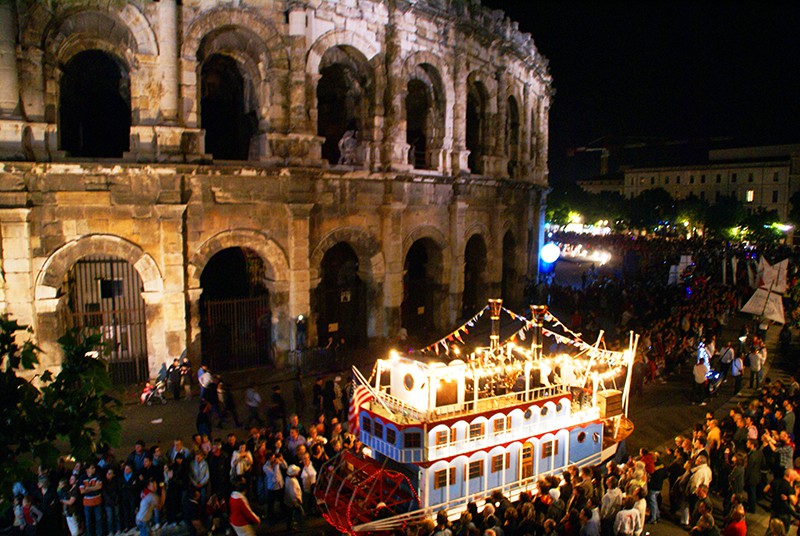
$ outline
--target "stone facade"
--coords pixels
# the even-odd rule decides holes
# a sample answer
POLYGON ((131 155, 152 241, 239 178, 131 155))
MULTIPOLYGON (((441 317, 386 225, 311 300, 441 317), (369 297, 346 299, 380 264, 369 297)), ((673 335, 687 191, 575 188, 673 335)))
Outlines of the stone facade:
POLYGON ((341 323, 364 322, 365 342, 393 338, 411 315, 423 315, 437 329, 449 328, 467 308, 502 293, 510 304, 521 304, 524 279, 536 277, 547 177, 548 114, 553 92, 547 64, 526 34, 500 12, 487 10, 474 0, 242 0, 70 1, 19 0, 0 4, 0 308, 34 329, 48 366, 60 364, 57 341, 76 302, 68 283, 78 262, 101 257, 127 261, 139 275, 146 322, 146 356, 150 372, 185 349, 197 364, 203 353, 203 299, 209 263, 229 249, 244 250, 252 287, 269 296, 269 328, 277 361, 295 346, 297 315, 308 316, 308 345, 335 333, 341 323), (352 299, 346 288, 359 288, 360 318, 340 318, 330 296, 352 299), (340 250, 356 259, 349 283, 328 278, 340 250), (427 290, 425 306, 408 295, 416 288, 427 290))

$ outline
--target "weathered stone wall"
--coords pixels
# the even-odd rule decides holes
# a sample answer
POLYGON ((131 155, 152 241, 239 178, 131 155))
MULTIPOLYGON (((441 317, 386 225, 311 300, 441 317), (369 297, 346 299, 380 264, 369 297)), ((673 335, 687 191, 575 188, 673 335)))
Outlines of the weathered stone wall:
POLYGON ((546 63, 529 37, 501 14, 461 0, 375 1, 183 0, 97 2, 89 0, 44 2, 21 0, 0 6, 0 242, 1 250, 0 309, 34 326, 50 365, 58 365, 59 309, 65 307, 61 289, 65 275, 77 260, 98 253, 129 260, 142 277, 147 314, 148 351, 153 369, 188 347, 193 358, 199 355, 200 276, 209 259, 228 247, 246 247, 265 261, 277 349, 290 349, 297 314, 314 315, 311 294, 319 283, 321 258, 335 244, 346 242, 358 256, 359 277, 366 283, 369 339, 392 337, 400 327, 404 261, 414 241, 425 238, 435 245, 441 297, 434 320, 438 329, 449 327, 459 314, 464 282, 464 248, 471 237, 479 234, 487 248, 485 298, 500 292, 505 235, 514 237, 517 280, 506 284, 521 296, 523 275, 536 276, 544 191, 547 186, 547 118, 553 93, 546 63), (115 60, 122 74, 120 94, 129 98, 131 117, 129 150, 112 159, 76 158, 63 149, 60 109, 63 67, 84 51, 102 51, 115 60), (233 59, 243 84, 243 111, 254 119, 248 162, 218 162, 206 148, 201 106, 204 62, 216 54, 233 59), (317 88, 325 68, 338 62, 358 77, 358 157, 348 165, 334 165, 322 159, 323 138, 318 135, 317 88), (413 169, 407 139, 406 97, 410 80, 422 82, 429 100, 425 170, 413 169), (480 175, 468 169, 467 95, 473 86, 480 94, 480 175), (518 125, 510 127, 510 99, 519 110, 518 125), (510 128, 516 128, 517 146, 510 147, 510 128))

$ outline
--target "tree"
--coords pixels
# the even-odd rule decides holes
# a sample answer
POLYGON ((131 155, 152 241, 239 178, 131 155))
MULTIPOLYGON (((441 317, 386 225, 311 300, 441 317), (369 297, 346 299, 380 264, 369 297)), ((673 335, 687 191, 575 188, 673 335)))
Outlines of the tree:
POLYGON ((713 204, 708 207, 706 213, 706 221, 707 231, 713 236, 719 238, 735 238, 730 235, 731 230, 742 226, 747 215, 747 212, 741 202, 737 199, 735 195, 729 196, 722 196, 713 204))
POLYGON ((122 402, 109 394, 112 387, 106 364, 101 353, 102 343, 99 335, 83 336, 76 331, 70 331, 58 341, 64 352, 62 368, 57 377, 47 370, 38 377, 40 388, 33 384, 34 377, 27 378, 39 363, 38 355, 41 351, 30 340, 31 330, 6 317, 0 317, 0 422, 4 431, 0 436, 0 484, 3 493, 10 493, 13 483, 30 477, 32 468, 39 463, 52 468, 61 452, 57 445, 65 445, 78 459, 87 459, 96 454, 102 443, 118 446, 121 432, 122 402))
POLYGON ((651 228, 663 222, 670 221, 674 221, 675 215, 674 201, 667 191, 659 187, 660 188, 649 189, 642 192, 628 203, 628 217, 631 227, 636 228, 651 228))

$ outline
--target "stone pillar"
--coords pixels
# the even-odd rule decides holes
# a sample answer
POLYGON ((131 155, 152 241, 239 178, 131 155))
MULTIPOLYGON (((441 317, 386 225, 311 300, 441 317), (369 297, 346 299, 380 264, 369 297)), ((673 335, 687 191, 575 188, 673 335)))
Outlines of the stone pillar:
POLYGON ((453 127, 452 154, 451 158, 453 175, 461 173, 469 173, 468 158, 469 153, 466 148, 466 132, 467 74, 463 53, 455 47, 453 62, 454 100, 452 107, 453 127))
POLYGON ((391 195, 387 195, 383 204, 380 208, 381 218, 381 237, 385 262, 385 279, 383 287, 383 304, 385 320, 385 332, 383 336, 393 340, 402 325, 401 308, 403 297, 403 271, 404 267, 403 248, 403 233, 402 217, 406 204, 392 200, 391 195))
POLYGON ((289 77, 289 132, 295 134, 313 134, 307 113, 306 92, 305 55, 306 51, 306 22, 307 12, 305 6, 299 2, 291 2, 289 6, 289 40, 290 44, 289 53, 290 72, 289 77))
POLYGON ((392 22, 386 26, 385 63, 387 76, 386 95, 384 100, 390 104, 385 110, 384 133, 384 140, 382 152, 382 166, 388 170, 407 170, 413 167, 409 162, 408 154, 410 147, 406 140, 406 118, 402 111, 404 107, 405 90, 402 72, 402 60, 398 32, 396 24, 392 22))
POLYGON ((0 242, 2 254, 2 272, 5 284, 5 312, 24 325, 34 325, 34 313, 32 305, 34 301, 33 286, 33 278, 31 256, 30 210, 25 208, 0 209, 0 242))
POLYGON ((186 291, 186 301, 185 305, 187 313, 186 338, 186 342, 187 354, 190 358, 192 365, 195 370, 201 365, 201 359, 202 345, 200 300, 202 293, 202 288, 191 288, 186 291))
POLYGON ((528 259, 527 276, 530 281, 538 281, 539 273, 539 256, 544 240, 544 226, 545 218, 547 189, 534 188, 530 190, 530 198, 528 218, 528 259))
MULTIPOLYGON (((449 275, 449 303, 442 303, 437 314, 437 318, 446 319, 446 326, 452 326, 461 315, 463 288, 464 290, 464 251, 465 247, 464 234, 466 227, 466 214, 468 207, 468 203, 461 200, 454 193, 454 198, 449 207, 449 237, 452 260, 450 265, 451 271, 449 275)), ((445 328, 440 325, 436 328, 445 328)))
POLYGON ((168 205, 163 204, 154 207, 159 219, 163 288, 145 289, 144 295, 146 302, 150 293, 150 298, 159 301, 162 309, 163 324, 158 339, 151 342, 153 335, 148 328, 148 345, 156 355, 168 360, 179 357, 187 345, 186 306, 184 296, 185 283, 184 230, 183 216, 187 206, 182 204, 168 205))
POLYGON ((161 0, 158 4, 159 14, 159 63, 161 79, 161 97, 160 106, 162 123, 174 124, 178 122, 179 95, 179 78, 180 74, 178 36, 178 12, 176 0, 161 0))
POLYGON ((7 1, 0 1, 0 115, 5 117, 19 115, 19 82, 16 52, 15 12, 14 7, 15 2, 7 1))
POLYGON ((495 164, 492 171, 504 177, 507 173, 507 164, 509 157, 506 150, 508 140, 507 123, 507 100, 508 76, 504 67, 499 67, 496 72, 495 76, 497 84, 497 111, 492 124, 493 129, 494 147, 492 147, 492 153, 495 158, 495 164))
POLYGON ((289 203, 287 207, 289 212, 289 244, 288 249, 290 276, 289 305, 289 313, 292 326, 291 330, 290 347, 294 349, 295 332, 294 321, 301 314, 308 316, 307 328, 308 332, 307 346, 314 347, 317 343, 316 320, 311 313, 310 249, 310 215, 314 203, 289 203))

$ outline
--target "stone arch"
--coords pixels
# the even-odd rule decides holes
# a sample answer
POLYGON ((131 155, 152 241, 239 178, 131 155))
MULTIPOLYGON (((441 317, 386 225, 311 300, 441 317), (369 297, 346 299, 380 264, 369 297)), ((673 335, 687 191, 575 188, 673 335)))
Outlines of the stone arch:
POLYGON ((426 51, 419 51, 409 56, 404 63, 402 74, 403 85, 401 98, 402 112, 406 127, 406 142, 415 149, 414 154, 410 155, 411 163, 418 168, 436 169, 441 163, 441 151, 452 144, 452 104, 455 98, 448 70, 435 55, 426 51), (420 109, 421 104, 426 107, 425 111, 420 109), (416 138, 421 138, 421 147, 416 138))
POLYGON ((318 38, 311 46, 307 55, 306 64, 306 73, 313 76, 319 74, 320 66, 324 55, 327 50, 334 47, 341 46, 353 48, 362 54, 369 62, 380 53, 380 48, 374 40, 372 42, 367 36, 362 36, 356 33, 344 30, 331 30, 318 38))
POLYGON ((323 237, 314 249, 310 257, 310 275, 311 287, 315 288, 320 282, 320 273, 319 268, 326 252, 338 243, 343 242, 351 246, 359 261, 359 277, 364 281, 371 284, 383 282, 385 271, 385 262, 379 241, 373 235, 362 229, 354 227, 343 227, 334 230, 323 237))
POLYGON ((420 225, 407 234, 403 241, 403 254, 402 258, 406 259, 409 251, 414 243, 418 240, 425 238, 429 239, 438 247, 441 252, 441 268, 442 270, 441 274, 442 280, 437 283, 444 284, 448 283, 452 259, 449 242, 443 232, 437 227, 430 225, 420 225))
POLYGON ((64 278, 72 265, 79 260, 90 255, 102 254, 117 257, 130 263, 138 272, 142 280, 144 293, 162 292, 164 288, 164 281, 160 270, 154 259, 138 246, 123 238, 113 235, 98 235, 85 236, 67 243, 55 250, 45 261, 37 276, 34 299, 38 302, 59 297, 58 293, 64 278))
POLYGON ((188 264, 187 285, 189 289, 200 289, 200 276, 204 267, 213 256, 223 250, 234 247, 243 247, 255 251, 266 263, 267 275, 271 280, 269 286, 274 292, 287 292, 289 281, 289 265, 287 255, 280 246, 267 235, 258 230, 236 229, 219 233, 208 239, 200 246, 192 257, 188 264))
POLYGON ((185 35, 181 49, 181 57, 186 60, 193 61, 201 47, 201 43, 208 35, 225 28, 241 28, 258 37, 264 46, 264 50, 270 60, 269 67, 277 69, 288 70, 290 65, 288 51, 288 47, 279 31, 270 21, 265 20, 255 13, 245 9, 236 9, 221 7, 205 12, 192 21, 185 35))
POLYGON ((51 4, 57 11, 51 11, 50 3, 36 2, 31 9, 21 33, 21 41, 24 46, 40 47, 46 51, 48 40, 58 40, 58 33, 65 31, 64 22, 71 17, 82 12, 92 12, 109 16, 119 21, 131 36, 130 46, 135 54, 158 55, 159 51, 159 46, 155 31, 144 13, 133 4, 117 2, 108 3, 108 12, 97 11, 97 3, 86 0, 76 0, 71 2, 51 4))
POLYGON ((488 248, 492 241, 492 235, 488 227, 484 223, 476 221, 471 224, 465 231, 463 237, 463 243, 467 243, 474 235, 480 235, 484 241, 488 248))

